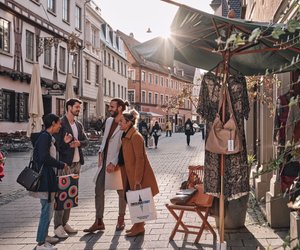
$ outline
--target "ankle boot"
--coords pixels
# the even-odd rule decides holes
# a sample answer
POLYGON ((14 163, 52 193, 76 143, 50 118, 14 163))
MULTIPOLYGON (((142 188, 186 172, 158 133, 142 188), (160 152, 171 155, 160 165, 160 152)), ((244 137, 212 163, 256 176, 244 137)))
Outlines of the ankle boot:
POLYGON ((143 235, 145 232, 144 224, 146 223, 142 222, 140 223, 135 223, 132 228, 133 228, 133 229, 125 235, 128 237, 134 237, 139 235, 143 235))
POLYGON ((119 214, 117 223, 116 227, 116 231, 120 231, 124 229, 125 228, 124 215, 120 215, 119 214))
POLYGON ((105 228, 105 224, 104 226, 103 219, 101 218, 97 219, 96 219, 92 226, 87 229, 85 229, 82 231, 92 233, 98 230, 104 230, 105 228))

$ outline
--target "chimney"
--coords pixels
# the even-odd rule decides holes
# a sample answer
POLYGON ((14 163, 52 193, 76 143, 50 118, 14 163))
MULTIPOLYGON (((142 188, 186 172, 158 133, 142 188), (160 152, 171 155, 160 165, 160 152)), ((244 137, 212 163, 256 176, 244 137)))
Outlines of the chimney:
POLYGON ((134 38, 134 34, 132 32, 128 35, 132 38, 134 38))

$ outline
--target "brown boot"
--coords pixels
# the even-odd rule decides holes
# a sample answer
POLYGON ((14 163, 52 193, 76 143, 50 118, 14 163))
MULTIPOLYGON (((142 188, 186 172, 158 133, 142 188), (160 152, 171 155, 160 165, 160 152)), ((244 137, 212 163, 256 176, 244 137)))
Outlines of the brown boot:
POLYGON ((116 231, 121 231, 125 228, 124 215, 120 215, 119 214, 117 223, 116 227, 116 231))
POLYGON ((84 229, 83 232, 87 232, 92 233, 98 230, 104 230, 105 228, 105 226, 103 222, 102 218, 98 218, 100 219, 96 219, 93 225, 87 229, 84 229))
POLYGON ((135 223, 133 226, 132 232, 131 230, 130 232, 125 235, 128 237, 134 237, 139 235, 143 235, 145 233, 144 222, 140 223, 135 223))

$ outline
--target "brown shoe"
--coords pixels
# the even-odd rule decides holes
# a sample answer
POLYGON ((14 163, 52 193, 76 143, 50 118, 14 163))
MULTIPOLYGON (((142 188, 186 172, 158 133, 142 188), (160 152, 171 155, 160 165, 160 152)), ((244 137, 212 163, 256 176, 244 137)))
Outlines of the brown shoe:
POLYGON ((121 231, 125 228, 124 215, 120 215, 119 214, 117 223, 116 227, 116 231, 121 231))
POLYGON ((96 219, 96 220, 92 226, 87 229, 84 229, 83 232, 87 232, 92 233, 98 230, 104 230, 105 228, 105 226, 102 219, 96 219))
POLYGON ((143 235, 145 232, 144 223, 135 223, 132 228, 134 228, 124 236, 130 237, 134 237, 139 235, 143 235))
POLYGON ((124 231, 127 233, 128 233, 134 230, 135 224, 129 229, 124 231))

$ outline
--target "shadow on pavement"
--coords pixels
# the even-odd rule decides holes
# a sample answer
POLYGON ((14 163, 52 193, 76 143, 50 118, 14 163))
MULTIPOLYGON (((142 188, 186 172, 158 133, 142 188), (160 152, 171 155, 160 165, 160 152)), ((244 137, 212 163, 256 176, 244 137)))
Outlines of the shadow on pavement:
POLYGON ((84 250, 88 250, 93 249, 94 246, 104 233, 103 231, 99 231, 96 233, 90 233, 83 235, 80 239, 80 241, 84 241, 86 242, 86 246, 85 246, 84 250))

